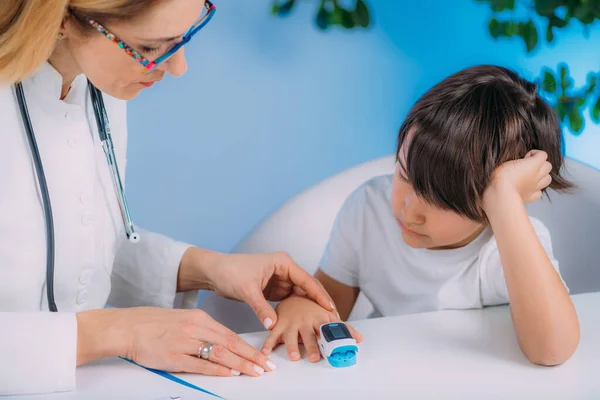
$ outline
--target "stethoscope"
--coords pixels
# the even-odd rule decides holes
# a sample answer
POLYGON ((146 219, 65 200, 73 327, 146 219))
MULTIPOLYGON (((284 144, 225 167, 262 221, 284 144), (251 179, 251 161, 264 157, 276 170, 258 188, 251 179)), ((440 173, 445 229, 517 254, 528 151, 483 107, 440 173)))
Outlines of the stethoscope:
MULTIPOLYGON (((50 311, 54 312, 58 311, 54 297, 54 270, 55 252, 54 225, 50 197, 43 167, 33 128, 27 106, 22 84, 19 82, 15 84, 15 89, 24 126, 26 130, 38 180, 43 203, 46 226, 47 252, 46 260, 47 262, 46 279, 48 306, 50 311)), ((133 225, 118 168, 111 136, 108 118, 104 104, 102 94, 92 83, 88 81, 89 88, 100 140, 110 169, 127 237, 133 243, 139 242, 140 238, 133 225)))

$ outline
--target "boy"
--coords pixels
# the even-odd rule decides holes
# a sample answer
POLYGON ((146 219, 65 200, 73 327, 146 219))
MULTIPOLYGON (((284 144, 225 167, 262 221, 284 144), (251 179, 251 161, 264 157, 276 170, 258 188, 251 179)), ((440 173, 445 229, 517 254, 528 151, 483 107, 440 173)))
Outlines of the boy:
MULTIPOLYGON (((310 300, 298 295, 278 304, 278 321, 262 349, 267 355, 279 342, 285 342, 291 360, 299 360, 298 341, 302 340, 313 363, 320 359, 315 333, 321 324, 347 319, 360 292, 364 293, 381 317, 448 309, 470 309, 509 303, 520 348, 532 363, 546 365, 561 364, 573 354, 579 341, 579 326, 575 310, 554 258, 549 232, 540 221, 528 217, 524 204, 540 199, 547 187, 557 190, 567 190, 572 186, 560 173, 563 164, 561 130, 553 111, 537 94, 535 85, 503 67, 477 66, 460 71, 433 87, 413 107, 399 132, 397 150, 397 167, 394 175, 377 177, 365 183, 348 198, 337 216, 330 239, 316 275, 335 302, 339 315, 326 311, 310 300)), ((359 341, 360 333, 352 332, 359 341)))

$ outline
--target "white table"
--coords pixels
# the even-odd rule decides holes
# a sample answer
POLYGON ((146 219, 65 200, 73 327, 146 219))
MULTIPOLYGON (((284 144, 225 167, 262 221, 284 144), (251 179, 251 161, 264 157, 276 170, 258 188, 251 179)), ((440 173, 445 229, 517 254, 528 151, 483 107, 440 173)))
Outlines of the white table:
MULTIPOLYGON (((507 307, 501 307, 467 311, 448 311, 354 322, 354 326, 364 334, 365 339, 360 348, 358 365, 350 369, 333 370, 323 361, 315 365, 303 360, 295 363, 287 361, 285 349, 280 348, 272 355, 279 369, 260 378, 241 377, 227 378, 216 378, 183 374, 177 376, 229 400, 246 399, 394 399, 443 398, 478 399, 600 399, 600 293, 573 296, 581 326, 581 342, 575 355, 564 365, 550 368, 533 366, 527 361, 518 348, 507 307)), ((78 391, 42 397, 52 399, 101 399, 112 398, 153 400, 165 396, 181 396, 183 400, 213 398, 184 387, 118 359, 93 363, 78 370, 78 391)), ((267 334, 263 332, 243 336, 252 344, 259 348, 267 334)))
MULTIPOLYGON (((305 360, 293 363, 287 361, 285 350, 281 347, 273 357, 278 366, 277 371, 259 378, 224 379, 197 376, 179 375, 190 382, 212 391, 229 400, 252 399, 407 399, 426 398, 497 399, 600 399, 600 293, 573 296, 580 320, 581 342, 575 355, 564 365, 551 368, 533 366, 519 350, 507 306, 481 310, 449 311, 361 321, 352 324, 366 337, 360 347, 358 366, 343 370, 330 369, 323 360, 316 366, 305 360)), ((265 333, 243 335, 253 345, 260 346, 265 338, 265 333)))

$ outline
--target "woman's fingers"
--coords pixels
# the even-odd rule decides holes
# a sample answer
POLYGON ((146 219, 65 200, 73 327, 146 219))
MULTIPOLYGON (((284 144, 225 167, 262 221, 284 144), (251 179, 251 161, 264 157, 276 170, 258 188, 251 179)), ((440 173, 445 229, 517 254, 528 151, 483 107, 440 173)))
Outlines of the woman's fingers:
POLYGON ((234 375, 238 375, 241 373, 251 376, 261 376, 265 372, 263 368, 255 364, 232 353, 220 344, 214 344, 208 355, 208 360, 198 357, 201 347, 211 342, 206 342, 190 339, 186 345, 185 354, 197 358, 202 361, 209 361, 215 364, 220 365, 232 370, 234 375))
POLYGON ((269 358, 245 341, 239 336, 232 331, 208 317, 203 321, 204 325, 197 325, 192 338, 202 342, 207 342, 216 345, 220 345, 229 351, 257 366, 266 371, 272 371, 277 367, 269 358))
POLYGON ((255 348, 246 342, 240 337, 232 332, 232 333, 227 336, 222 338, 221 344, 229 351, 237 355, 267 371, 272 371, 276 369, 276 366, 272 360, 255 348))
POLYGON ((210 361, 204 360, 194 356, 186 355, 181 355, 177 360, 177 364, 181 366, 181 372, 193 373, 214 376, 221 376, 225 377, 230 376, 236 376, 240 375, 239 371, 233 370, 222 365, 214 363, 210 361))
POLYGON ((265 369, 256 364, 233 353, 222 345, 218 344, 213 346, 212 350, 209 354, 209 360, 216 364, 220 364, 250 376, 259 376, 264 375, 265 369))
POLYGON ((250 306, 258 318, 262 323, 264 327, 268 330, 272 328, 277 322, 277 315, 274 309, 269 303, 264 296, 263 292, 256 288, 248 292, 248 296, 244 298, 245 302, 250 306))
POLYGON ((335 307, 333 302, 327 291, 319 283, 316 279, 299 266, 286 254, 279 257, 279 259, 276 263, 276 273, 279 274, 282 280, 288 280, 301 289, 311 298, 315 300, 324 308, 329 311, 333 311, 335 307))

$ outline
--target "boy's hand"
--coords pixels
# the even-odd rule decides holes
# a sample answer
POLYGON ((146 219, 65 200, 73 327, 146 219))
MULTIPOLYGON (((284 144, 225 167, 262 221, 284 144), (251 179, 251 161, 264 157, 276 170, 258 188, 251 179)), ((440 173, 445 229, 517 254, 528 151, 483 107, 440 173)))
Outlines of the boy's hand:
MULTIPOLYGON (((290 360, 295 361, 300 360, 300 354, 298 343, 302 342, 307 350, 309 362, 318 362, 320 359, 320 353, 317 341, 317 335, 322 324, 334 322, 341 322, 339 316, 336 311, 331 312, 324 309, 313 301, 307 298, 299 296, 293 296, 279 303, 277 309, 278 321, 263 345, 262 352, 267 356, 279 343, 285 343, 290 360)), ((350 332, 357 342, 362 341, 362 335, 346 324, 350 332)))
POLYGON ((491 183, 485 191, 483 197, 483 208, 486 210, 488 203, 509 192, 518 193, 523 203, 533 202, 539 200, 542 196, 542 190, 549 186, 552 181, 550 174, 552 166, 547 160, 547 152, 536 150, 531 150, 523 159, 506 162, 500 166, 494 171, 491 183))

